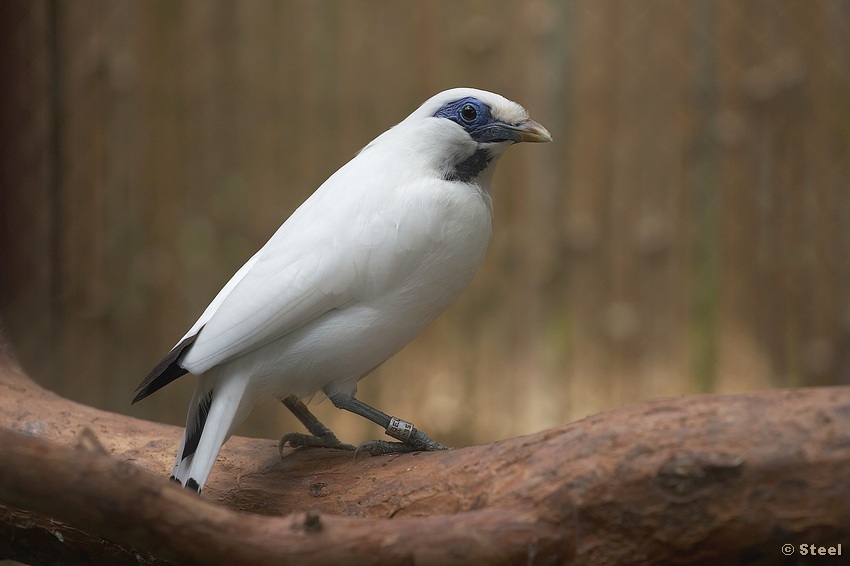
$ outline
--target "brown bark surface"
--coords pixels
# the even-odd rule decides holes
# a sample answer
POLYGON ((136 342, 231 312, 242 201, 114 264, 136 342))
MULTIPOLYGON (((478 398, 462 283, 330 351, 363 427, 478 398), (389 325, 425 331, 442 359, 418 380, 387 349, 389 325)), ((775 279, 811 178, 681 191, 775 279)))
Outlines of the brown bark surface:
POLYGON ((233 438, 226 444, 201 498, 166 481, 180 429, 85 407, 57 396, 28 380, 5 348, 0 359, 0 556, 37 564, 236 563, 365 564, 558 564, 701 563, 722 560, 732 563, 772 563, 782 560, 781 544, 843 545, 847 553, 850 521, 850 388, 772 391, 730 396, 698 396, 633 404, 533 435, 445 452, 354 459, 351 453, 318 449, 285 451, 281 459, 275 441, 233 438))

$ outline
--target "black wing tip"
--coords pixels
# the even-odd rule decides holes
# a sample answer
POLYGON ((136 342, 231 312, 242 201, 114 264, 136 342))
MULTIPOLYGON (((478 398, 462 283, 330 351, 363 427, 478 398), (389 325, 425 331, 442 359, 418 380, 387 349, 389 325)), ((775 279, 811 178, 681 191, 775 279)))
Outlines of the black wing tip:
POLYGON ((154 392, 156 390, 150 388, 149 383, 150 373, 145 379, 138 387, 135 392, 135 395, 131 402, 131 406, 132 405, 142 400, 154 392))
POLYGON ((136 394, 131 403, 131 405, 140 401, 188 372, 189 371, 179 365, 178 360, 181 354, 193 344, 199 333, 196 333, 187 337, 168 353, 146 377, 141 383, 136 390, 136 394))
POLYGON ((188 372, 189 371, 179 365, 174 361, 163 369, 158 366, 142 383, 137 390, 135 396, 131 402, 131 405, 145 398, 188 372))

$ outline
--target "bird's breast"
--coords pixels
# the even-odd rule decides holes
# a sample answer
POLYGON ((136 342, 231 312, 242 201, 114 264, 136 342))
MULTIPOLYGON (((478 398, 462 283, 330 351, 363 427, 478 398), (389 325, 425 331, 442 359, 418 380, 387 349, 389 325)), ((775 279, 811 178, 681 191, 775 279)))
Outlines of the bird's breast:
POLYGON ((373 232, 380 232, 383 236, 364 238, 364 243, 369 249, 369 272, 377 280, 370 286, 376 295, 398 293, 425 304, 444 307, 456 297, 470 281, 483 259, 491 234, 491 212, 489 195, 475 185, 440 181, 429 188, 407 194, 404 203, 385 211, 375 222, 382 227, 372 227, 373 232), (392 214, 391 210, 401 211, 397 217, 392 214))

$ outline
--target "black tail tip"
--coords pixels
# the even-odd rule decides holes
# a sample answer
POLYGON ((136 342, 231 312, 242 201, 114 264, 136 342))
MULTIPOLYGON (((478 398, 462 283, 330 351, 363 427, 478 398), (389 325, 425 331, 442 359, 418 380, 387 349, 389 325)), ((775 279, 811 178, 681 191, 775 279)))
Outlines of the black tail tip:
POLYGON ((198 483, 193 478, 190 478, 186 481, 185 488, 188 489, 192 490, 199 494, 200 492, 200 487, 198 483))

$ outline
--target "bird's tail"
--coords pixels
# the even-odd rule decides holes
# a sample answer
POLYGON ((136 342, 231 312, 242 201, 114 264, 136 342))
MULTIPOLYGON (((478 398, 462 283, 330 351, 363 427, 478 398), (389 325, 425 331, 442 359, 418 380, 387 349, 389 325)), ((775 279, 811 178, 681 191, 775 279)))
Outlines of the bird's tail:
POLYGON ((230 436, 234 428, 240 424, 253 405, 253 401, 245 398, 245 393, 249 380, 249 375, 228 375, 226 379, 209 379, 216 367, 201 379, 190 405, 186 426, 173 470, 172 479, 180 482, 184 487, 200 492, 204 485, 214 465, 221 447, 230 436))

